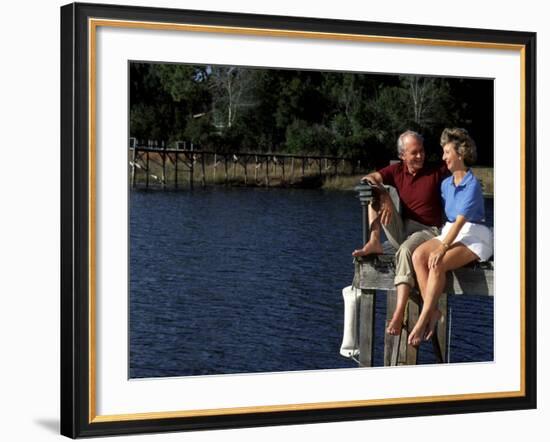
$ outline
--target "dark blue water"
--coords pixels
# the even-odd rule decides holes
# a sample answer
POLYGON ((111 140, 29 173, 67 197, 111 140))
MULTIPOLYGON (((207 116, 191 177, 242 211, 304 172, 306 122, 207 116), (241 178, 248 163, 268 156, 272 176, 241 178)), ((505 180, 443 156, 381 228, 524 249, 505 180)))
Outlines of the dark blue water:
MULTIPOLYGON (((130 378, 323 369, 355 367, 355 363, 339 356, 343 323, 342 288, 351 284, 353 273, 351 251, 361 245, 361 211, 355 193, 314 190, 260 189, 204 189, 191 192, 130 192, 130 378)), ((451 362, 486 361, 493 359, 493 301, 487 297, 463 296, 449 298, 452 316, 451 362)), ((379 296, 376 308, 377 328, 375 365, 383 365, 385 296, 379 296)), ((423 345, 419 354, 419 363, 436 362, 430 345, 423 345)), ((490 212, 492 218, 492 200, 488 200, 490 212)))

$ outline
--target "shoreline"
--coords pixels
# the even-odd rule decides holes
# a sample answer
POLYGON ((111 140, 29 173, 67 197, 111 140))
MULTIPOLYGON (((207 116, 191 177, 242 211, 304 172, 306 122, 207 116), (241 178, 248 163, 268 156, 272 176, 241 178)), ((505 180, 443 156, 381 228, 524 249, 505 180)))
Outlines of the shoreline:
MULTIPOLYGON (((321 177, 314 175, 307 175, 303 178, 299 177, 283 180, 279 177, 270 178, 269 186, 267 186, 264 180, 256 180, 249 178, 246 184, 244 176, 239 176, 229 177, 227 182, 224 177, 219 177, 215 181, 209 177, 205 181, 205 187, 210 188, 224 187, 243 188, 266 188, 289 189, 315 189, 335 191, 354 191, 355 187, 360 184, 361 178, 370 172, 366 172, 359 174, 349 175, 327 176, 321 177)), ((163 187, 162 180, 156 179, 149 180, 148 188, 142 176, 136 182, 135 188, 129 183, 130 189, 140 191, 150 190, 153 191, 179 191, 190 190, 189 182, 179 183, 177 189, 169 178, 163 187)), ((483 196, 486 198, 493 198, 493 168, 485 167, 472 167, 472 171, 481 183, 483 188, 483 196)), ((202 180, 194 180, 194 188, 203 188, 202 180)))

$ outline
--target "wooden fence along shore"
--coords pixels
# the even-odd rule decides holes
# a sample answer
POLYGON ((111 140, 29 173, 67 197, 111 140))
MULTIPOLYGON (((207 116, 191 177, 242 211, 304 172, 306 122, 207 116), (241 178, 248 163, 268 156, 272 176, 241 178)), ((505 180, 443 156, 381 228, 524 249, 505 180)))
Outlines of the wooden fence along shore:
MULTIPOLYGON (((343 289, 345 325, 344 337, 340 353, 355 360, 361 366, 369 367, 373 365, 374 355, 375 303, 377 292, 382 291, 386 297, 387 312, 384 330, 388 326, 396 304, 396 293, 394 285, 395 255, 390 245, 384 244, 384 255, 356 258, 353 284, 343 289)), ((438 324, 432 340, 435 356, 439 363, 448 362, 448 349, 450 341, 449 327, 451 320, 447 307, 448 296, 465 295, 478 295, 493 296, 493 261, 470 265, 449 273, 445 292, 439 300, 439 308, 444 317, 438 324)), ((408 335, 415 325, 421 309, 421 300, 419 294, 413 290, 406 309, 401 335, 393 336, 385 333, 384 346, 384 366, 413 365, 417 363, 418 349, 408 345, 408 335)), ((373 198, 369 186, 360 185, 356 187, 363 210, 363 242, 368 238, 367 208, 373 198)))
POLYGON ((255 186, 264 186, 269 187, 273 185, 285 186, 302 185, 306 186, 310 183, 319 182, 326 176, 336 177, 343 174, 349 175, 360 169, 360 163, 343 157, 328 156, 238 152, 221 153, 212 151, 142 146, 132 146, 130 150, 130 179, 132 188, 159 188, 163 189, 194 188, 197 184, 204 187, 208 184, 215 184, 255 186))

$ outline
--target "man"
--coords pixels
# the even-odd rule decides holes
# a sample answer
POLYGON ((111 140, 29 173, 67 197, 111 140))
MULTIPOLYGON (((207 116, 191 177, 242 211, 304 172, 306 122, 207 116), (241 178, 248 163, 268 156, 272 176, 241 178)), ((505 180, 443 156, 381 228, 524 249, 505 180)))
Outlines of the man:
POLYGON ((401 161, 366 176, 362 179, 377 187, 376 192, 379 196, 374 203, 369 206, 370 238, 363 248, 353 251, 352 256, 361 256, 383 253, 380 237, 382 227, 390 243, 397 249, 396 258, 395 284, 397 292, 397 305, 386 331, 392 335, 400 335, 404 313, 410 291, 416 285, 413 271, 412 254, 419 245, 439 234, 439 229, 442 224, 441 182, 449 173, 444 163, 437 166, 425 165, 425 154, 422 135, 408 130, 399 136, 397 145, 398 155, 401 161), (398 214, 389 194, 382 185, 389 185, 395 187, 401 200, 402 214, 398 214))

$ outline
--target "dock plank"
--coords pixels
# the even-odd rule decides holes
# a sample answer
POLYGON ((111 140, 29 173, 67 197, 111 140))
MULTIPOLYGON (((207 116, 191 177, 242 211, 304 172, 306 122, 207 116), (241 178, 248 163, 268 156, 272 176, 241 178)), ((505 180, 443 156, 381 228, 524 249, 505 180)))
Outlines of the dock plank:
MULTIPOLYGON (((449 273, 445 292, 454 295, 477 295, 494 296, 493 289, 493 262, 477 263, 461 268, 449 273)), ((394 258, 394 254, 385 254, 374 257, 358 258, 357 259, 359 273, 358 278, 358 288, 368 290, 386 290, 393 288, 395 271, 394 258)))

